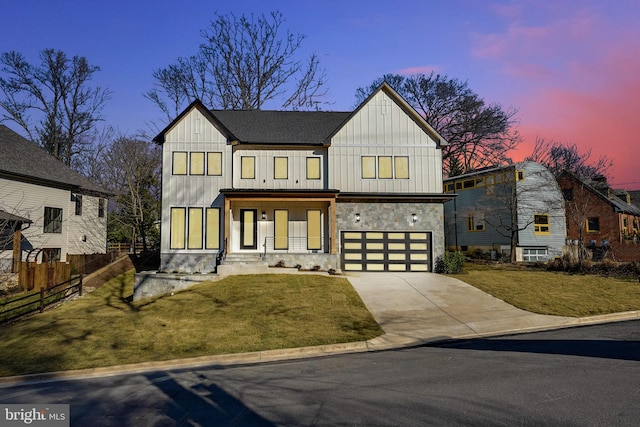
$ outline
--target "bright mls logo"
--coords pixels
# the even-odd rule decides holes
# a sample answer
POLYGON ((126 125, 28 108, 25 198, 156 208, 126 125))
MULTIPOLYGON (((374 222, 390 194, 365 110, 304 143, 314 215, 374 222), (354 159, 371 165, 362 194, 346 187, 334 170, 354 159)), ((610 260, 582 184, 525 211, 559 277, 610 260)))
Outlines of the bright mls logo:
POLYGON ((0 425, 5 426, 32 425, 43 427, 69 427, 69 420, 70 416, 69 405, 56 404, 52 405, 39 404, 37 405, 29 405, 11 404, 9 405, 0 405, 0 425))

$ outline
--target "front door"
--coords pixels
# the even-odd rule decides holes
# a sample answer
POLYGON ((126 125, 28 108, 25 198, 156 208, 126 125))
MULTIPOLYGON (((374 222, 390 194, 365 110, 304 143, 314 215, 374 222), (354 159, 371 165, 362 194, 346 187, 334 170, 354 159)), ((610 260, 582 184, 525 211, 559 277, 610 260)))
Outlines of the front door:
POLYGON ((257 209, 240 209, 240 249, 257 249, 257 209))

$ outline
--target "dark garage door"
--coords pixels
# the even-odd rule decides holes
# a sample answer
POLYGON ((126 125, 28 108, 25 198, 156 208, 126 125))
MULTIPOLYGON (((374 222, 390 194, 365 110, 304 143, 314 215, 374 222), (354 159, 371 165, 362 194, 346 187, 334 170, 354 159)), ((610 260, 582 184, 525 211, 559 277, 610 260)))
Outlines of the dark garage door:
POLYGON ((431 233, 426 231, 345 231, 341 233, 342 251, 342 267, 344 271, 430 271, 431 261, 431 233))

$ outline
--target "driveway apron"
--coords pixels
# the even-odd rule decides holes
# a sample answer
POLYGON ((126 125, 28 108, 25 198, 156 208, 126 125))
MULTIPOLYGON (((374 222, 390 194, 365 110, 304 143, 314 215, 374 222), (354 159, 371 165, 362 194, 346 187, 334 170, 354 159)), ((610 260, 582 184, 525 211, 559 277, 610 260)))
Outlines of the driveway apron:
POLYGON ((350 272, 345 275, 376 320, 385 331, 384 335, 368 342, 371 348, 388 348, 435 340, 476 337, 560 327, 573 323, 575 318, 534 314, 517 308, 478 289, 459 280, 447 276, 430 273, 354 273, 350 272))

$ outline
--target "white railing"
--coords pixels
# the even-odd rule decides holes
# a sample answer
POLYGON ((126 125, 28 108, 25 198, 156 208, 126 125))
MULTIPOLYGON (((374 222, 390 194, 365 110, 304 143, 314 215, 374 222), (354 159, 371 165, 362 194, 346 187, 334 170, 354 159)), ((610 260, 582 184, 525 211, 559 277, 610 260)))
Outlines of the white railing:
POLYGON ((264 253, 309 253, 324 253, 328 252, 325 246, 325 238, 320 238, 294 237, 288 237, 286 240, 286 248, 282 248, 285 246, 282 241, 278 237, 278 249, 275 248, 276 237, 270 236, 266 237, 263 245, 264 253), (309 249, 309 243, 311 243, 315 249, 309 249))

